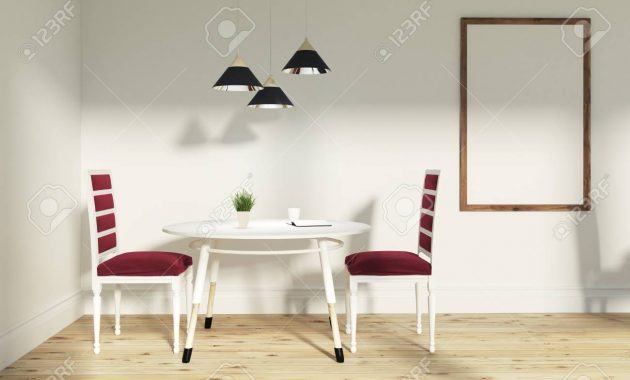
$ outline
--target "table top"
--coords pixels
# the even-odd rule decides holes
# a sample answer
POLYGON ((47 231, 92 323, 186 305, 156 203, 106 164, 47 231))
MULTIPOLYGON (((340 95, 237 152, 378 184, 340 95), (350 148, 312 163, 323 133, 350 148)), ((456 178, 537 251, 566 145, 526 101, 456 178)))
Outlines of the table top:
POLYGON ((289 220, 274 219, 276 220, 251 220, 247 228, 239 228, 236 221, 219 222, 215 221, 194 221, 172 224, 163 227, 163 232, 180 236, 196 238, 247 240, 262 239, 298 239, 335 238, 368 232, 371 227, 367 224, 349 221, 327 221, 333 226, 315 227, 296 227, 287 224, 289 220))

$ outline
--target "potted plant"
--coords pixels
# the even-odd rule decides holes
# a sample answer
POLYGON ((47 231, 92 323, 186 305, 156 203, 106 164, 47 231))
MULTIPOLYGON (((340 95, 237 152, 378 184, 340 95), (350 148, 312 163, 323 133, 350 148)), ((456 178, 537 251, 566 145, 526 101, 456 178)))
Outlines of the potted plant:
POLYGON ((237 216, 238 222, 240 228, 246 228, 249 222, 250 218, 250 212, 253 207, 255 203, 255 199, 253 196, 253 194, 245 190, 240 190, 232 197, 232 201, 233 205, 237 212, 237 216))

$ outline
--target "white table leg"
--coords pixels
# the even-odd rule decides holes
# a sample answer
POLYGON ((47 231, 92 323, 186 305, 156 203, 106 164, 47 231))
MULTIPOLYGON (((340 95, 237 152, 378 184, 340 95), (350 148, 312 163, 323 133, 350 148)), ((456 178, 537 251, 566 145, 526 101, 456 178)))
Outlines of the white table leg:
POLYGON ((210 254, 210 243, 205 243, 201 248, 195 281, 193 290, 191 318, 189 322, 189 327, 182 359, 182 363, 188 363, 191 359, 196 325, 200 302, 201 302, 206 274, 208 267, 208 262, 210 254))
POLYGON ((219 255, 215 253, 211 256, 210 271, 210 278, 209 291, 207 311, 204 326, 205 329, 210 329, 212 325, 213 315, 213 306, 215 298, 216 284, 218 276, 219 266, 219 255))
POLYGON ((335 305, 336 301, 334 285, 331 267, 328 252, 328 241, 322 239, 318 241, 320 260, 324 283, 325 290, 329 313, 330 323, 333 335, 335 356, 337 362, 342 363, 344 362, 344 357, 339 330, 337 316, 335 310, 335 305))

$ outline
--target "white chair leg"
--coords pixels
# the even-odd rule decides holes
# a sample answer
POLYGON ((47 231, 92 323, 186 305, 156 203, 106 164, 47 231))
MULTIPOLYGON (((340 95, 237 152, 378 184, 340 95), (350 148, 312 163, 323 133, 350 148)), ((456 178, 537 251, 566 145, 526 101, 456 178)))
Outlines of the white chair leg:
POLYGON ((346 322, 345 329, 347 335, 351 334, 351 324, 350 317, 351 319, 350 292, 350 275, 348 271, 346 269, 345 276, 345 305, 346 315, 345 322, 346 322))
POLYGON ((351 279, 351 276, 349 281, 350 295, 350 306, 351 342, 350 350, 354 354, 357 350, 356 336, 357 324, 357 317, 358 311, 357 302, 358 284, 351 279))
POLYGON ((192 300, 193 282, 192 284, 193 278, 193 268, 194 267, 190 266, 187 271, 185 277, 186 286, 185 284, 186 294, 186 326, 187 332, 189 329, 190 322, 191 318, 192 300))
POLYGON ((114 332, 116 336, 120 335, 121 333, 120 315, 121 299, 121 288, 119 284, 115 285, 114 293, 115 315, 115 323, 114 332))
POLYGON ((436 316, 435 295, 432 289, 431 284, 429 279, 428 288, 428 303, 430 336, 429 349, 431 353, 435 352, 435 340, 436 316))
POLYGON ((93 349, 95 354, 100 354, 100 327, 101 305, 101 285, 99 284, 93 287, 93 305, 94 341, 94 345, 93 349))
POLYGON ((174 337, 173 340, 173 352, 178 354, 179 350, 179 341, 180 319, 180 315, 181 311, 180 307, 181 287, 180 289, 181 280, 178 276, 172 280, 172 290, 173 322, 174 337))
POLYGON ((420 283, 416 281, 415 285, 416 305, 416 330, 417 334, 421 334, 422 332, 422 323, 421 318, 422 320, 421 305, 421 294, 420 283))

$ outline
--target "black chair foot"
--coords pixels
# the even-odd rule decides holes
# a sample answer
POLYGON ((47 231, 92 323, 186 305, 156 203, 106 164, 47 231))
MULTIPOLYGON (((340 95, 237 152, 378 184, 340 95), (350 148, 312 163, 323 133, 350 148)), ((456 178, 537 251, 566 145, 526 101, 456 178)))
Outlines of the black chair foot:
POLYGON ((182 359, 182 363, 189 363, 191 359, 192 353, 193 348, 184 348, 183 356, 182 359))
POLYGON ((212 325, 212 323, 213 317, 206 317, 205 319, 204 328, 206 329, 210 329, 212 325))
POLYGON ((343 348, 334 348, 335 352, 336 361, 339 363, 343 363, 344 361, 344 359, 343 348))

